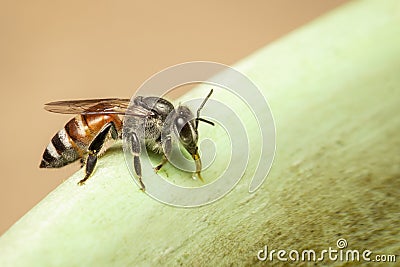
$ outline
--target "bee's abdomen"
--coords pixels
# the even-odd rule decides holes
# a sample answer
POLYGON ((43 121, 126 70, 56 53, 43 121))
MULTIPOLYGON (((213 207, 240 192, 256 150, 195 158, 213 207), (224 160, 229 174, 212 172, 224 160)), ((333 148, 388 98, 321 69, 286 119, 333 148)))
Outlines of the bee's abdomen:
POLYGON ((69 164, 83 157, 88 147, 96 135, 102 128, 105 124, 112 121, 116 127, 118 133, 122 127, 122 123, 117 115, 97 115, 79 115, 69 121, 62 130, 59 131, 53 138, 45 150, 40 164, 40 168, 59 168, 69 164))
POLYGON ((65 127, 56 134, 55 134, 46 148, 43 154, 42 160, 40 164, 40 168, 59 168, 69 164, 81 158, 83 154, 84 148, 86 145, 85 138, 87 134, 85 131, 85 127, 83 127, 81 119, 77 117, 70 120, 65 126, 65 127))

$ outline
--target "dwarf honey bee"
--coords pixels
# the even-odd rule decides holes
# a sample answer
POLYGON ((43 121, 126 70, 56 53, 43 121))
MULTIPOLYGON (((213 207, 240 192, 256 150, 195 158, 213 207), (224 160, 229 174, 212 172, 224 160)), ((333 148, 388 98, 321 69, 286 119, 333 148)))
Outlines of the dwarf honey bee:
POLYGON ((142 144, 152 151, 163 155, 163 159, 155 169, 156 173, 167 162, 172 148, 172 138, 176 138, 190 154, 195 162, 197 177, 202 181, 201 172, 202 165, 198 150, 198 125, 199 121, 205 122, 214 125, 214 123, 200 117, 200 112, 206 102, 210 97, 213 91, 211 90, 198 109, 196 118, 187 106, 179 105, 176 109, 167 99, 156 97, 147 97, 137 96, 134 100, 133 105, 129 106, 130 99, 122 99, 116 98, 58 101, 45 104, 45 109, 51 112, 67 114, 76 114, 51 140, 43 154, 40 168, 59 168, 81 159, 82 168, 85 164, 85 177, 77 183, 82 186, 93 172, 96 165, 98 156, 106 150, 104 143, 111 138, 115 140, 121 139, 123 134, 129 142, 131 152, 133 156, 133 165, 142 190, 146 189, 142 179, 140 157, 142 144), (134 125, 128 129, 123 128, 123 121, 120 116, 127 116, 130 121, 129 125, 134 125))

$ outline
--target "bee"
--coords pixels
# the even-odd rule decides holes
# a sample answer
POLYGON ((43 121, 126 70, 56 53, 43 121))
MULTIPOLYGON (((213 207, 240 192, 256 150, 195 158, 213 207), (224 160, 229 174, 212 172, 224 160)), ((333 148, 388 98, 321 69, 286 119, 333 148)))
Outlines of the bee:
POLYGON ((213 92, 212 88, 197 110, 196 118, 188 106, 180 105, 175 108, 172 103, 163 98, 138 96, 134 98, 132 106, 129 99, 114 98, 58 101, 45 104, 45 110, 56 113, 77 115, 66 123, 63 129, 55 134, 43 153, 40 168, 59 168, 80 160, 81 167, 85 166, 85 176, 77 184, 82 186, 92 174, 96 165, 98 157, 106 151, 105 143, 110 139, 119 140, 124 135, 128 141, 133 158, 133 165, 142 190, 146 190, 142 178, 140 158, 142 146, 156 153, 163 155, 162 160, 154 169, 157 173, 167 161, 172 149, 173 140, 178 140, 192 157, 195 163, 196 169, 195 174, 203 182, 201 174, 202 165, 198 150, 198 122, 205 122, 214 126, 213 122, 200 117, 201 110, 213 92), (130 127, 123 127, 123 121, 122 116, 127 116, 130 127))

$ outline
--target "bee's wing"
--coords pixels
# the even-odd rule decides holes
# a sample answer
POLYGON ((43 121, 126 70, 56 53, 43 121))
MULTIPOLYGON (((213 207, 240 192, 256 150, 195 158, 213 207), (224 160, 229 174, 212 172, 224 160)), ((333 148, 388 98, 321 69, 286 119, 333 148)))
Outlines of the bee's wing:
POLYGON ((82 114, 86 115, 97 114, 109 114, 126 115, 143 117, 147 117, 152 115, 154 113, 140 106, 133 105, 129 107, 130 99, 108 98, 106 99, 96 99, 74 100, 58 101, 52 102, 45 104, 45 110, 56 113, 69 114, 82 114))

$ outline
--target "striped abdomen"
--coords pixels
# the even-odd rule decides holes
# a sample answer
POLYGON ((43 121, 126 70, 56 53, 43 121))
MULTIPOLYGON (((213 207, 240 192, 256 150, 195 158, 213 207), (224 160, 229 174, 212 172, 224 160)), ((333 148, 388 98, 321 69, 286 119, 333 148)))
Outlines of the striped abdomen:
POLYGON ((103 126, 109 122, 114 122, 117 130, 120 134, 122 126, 122 122, 118 116, 110 114, 111 115, 79 115, 69 121, 62 130, 55 134, 51 141, 43 153, 42 160, 40 164, 40 168, 59 168, 69 164, 83 157, 85 154, 89 145, 97 134, 103 127, 103 126))

